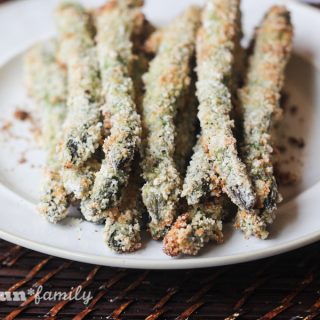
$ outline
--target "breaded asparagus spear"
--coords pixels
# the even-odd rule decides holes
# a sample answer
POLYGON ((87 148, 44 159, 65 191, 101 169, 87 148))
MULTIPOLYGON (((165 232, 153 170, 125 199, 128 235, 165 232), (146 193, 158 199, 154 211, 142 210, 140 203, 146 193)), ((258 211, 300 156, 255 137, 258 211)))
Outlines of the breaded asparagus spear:
POLYGON ((62 179, 65 188, 68 193, 73 195, 77 199, 82 200, 88 198, 93 185, 95 180, 95 175, 100 170, 101 164, 96 158, 91 158, 85 162, 81 167, 77 168, 63 168, 62 179))
POLYGON ((82 201, 81 210, 87 219, 96 219, 102 216, 105 210, 117 206, 120 200, 122 189, 127 185, 134 155, 140 147, 141 135, 141 124, 140 117, 136 111, 133 82, 131 76, 134 58, 132 38, 134 33, 140 31, 144 20, 140 8, 125 6, 126 2, 120 1, 111 1, 97 11, 95 17, 97 32, 97 47, 102 83, 102 93, 104 100, 102 111, 105 116, 110 117, 110 123, 111 127, 110 134, 106 139, 103 146, 105 158, 102 162, 101 169, 97 173, 90 197, 87 201, 82 201))
MULTIPOLYGON (((103 156, 103 151, 99 147, 93 156, 89 159, 80 167, 66 168, 62 168, 62 176, 65 188, 70 195, 72 195, 74 200, 81 200, 80 205, 81 208, 81 202, 87 201, 90 196, 91 191, 94 184, 97 172, 100 170, 103 156)), ((103 119, 103 123, 102 134, 104 138, 110 135, 110 130, 111 126, 110 122, 110 118, 105 114, 103 119)), ((86 220, 93 222, 101 222, 103 219, 103 217, 97 217, 97 219, 92 219, 92 216, 87 217, 85 212, 81 212, 86 220)))
MULTIPOLYGON (((115 208, 107 210, 107 215, 104 232, 104 239, 109 248, 118 253, 128 252, 132 252, 141 248, 141 230, 143 227, 143 216, 147 214, 146 209, 143 204, 140 191, 142 184, 140 161, 137 154, 133 162, 133 167, 128 186, 124 188, 120 204, 115 208)), ((142 75, 147 71, 149 62, 147 58, 141 50, 141 47, 144 40, 154 29, 149 22, 145 20, 140 34, 137 34, 134 40, 134 51, 137 55, 133 63, 132 78, 134 83, 135 93, 135 99, 138 111, 141 111, 141 106, 144 92, 143 87, 142 75)))
POLYGON ((239 25, 238 21, 239 17, 239 0, 208 0, 204 9, 202 17, 202 28, 199 30, 197 40, 197 70, 198 74, 197 91, 197 95, 200 103, 198 116, 200 121, 202 132, 202 146, 209 156, 214 162, 214 170, 218 173, 223 182, 223 189, 234 203, 239 207, 249 209, 253 207, 255 203, 255 197, 245 166, 241 161, 238 156, 235 139, 232 131, 234 124, 230 117, 230 113, 232 109, 231 96, 231 83, 234 58, 235 43, 237 38, 239 25))
POLYGON ((222 196, 223 197, 211 199, 210 201, 192 206, 190 206, 188 211, 180 216, 178 218, 164 238, 164 252, 171 256, 175 256, 183 254, 190 255, 196 255, 205 244, 213 240, 219 243, 223 242, 222 225, 222 219, 225 209, 225 205, 226 197, 222 196))
POLYGON ((48 40, 32 47, 27 53, 25 57, 24 66, 26 87, 29 93, 41 107, 41 122, 42 144, 50 154, 56 152, 56 145, 61 137, 61 129, 67 113, 66 102, 67 90, 66 92, 67 82, 67 78, 65 68, 57 62, 56 57, 58 48, 56 40, 48 40))
POLYGON ((214 164, 212 160, 204 150, 202 146, 201 140, 201 136, 200 136, 194 148, 194 153, 189 164, 183 186, 182 196, 186 198, 189 205, 194 205, 199 203, 210 195, 215 196, 220 196, 222 189, 222 183, 220 178, 214 169, 214 164))
POLYGON ((133 173, 130 178, 128 186, 124 189, 120 204, 116 207, 106 211, 106 219, 104 231, 104 239, 109 248, 118 253, 129 252, 135 251, 141 247, 141 235, 140 237, 142 216, 146 211, 146 210, 142 202, 140 189, 142 184, 140 175, 141 171, 138 160, 135 160, 133 168, 133 173))
POLYGON ((61 167, 58 160, 57 150, 57 144, 60 142, 63 122, 67 111, 66 104, 66 78, 67 80, 65 69, 56 62, 57 46, 56 41, 49 41, 37 45, 28 51, 25 61, 26 84, 30 95, 34 98, 41 108, 40 109, 42 121, 42 135, 44 147, 47 151, 47 158, 45 166, 45 177, 42 183, 42 193, 38 207, 40 212, 51 222, 56 222, 66 217, 69 204, 68 197, 61 180, 60 171, 61 167))
POLYGON ((200 142, 201 138, 200 136, 194 148, 194 152, 187 173, 189 180, 190 186, 185 179, 184 190, 189 190, 186 188, 193 188, 193 198, 187 198, 189 206, 187 207, 186 212, 179 216, 168 232, 165 236, 163 242, 163 249, 165 253, 171 256, 186 255, 196 255, 205 244, 211 241, 215 241, 219 243, 223 242, 222 223, 222 219, 227 210, 228 199, 222 194, 220 177, 212 170, 212 162, 209 161, 208 155, 204 152, 200 142), (196 192, 197 185, 199 188, 199 192, 196 192))
MULTIPOLYGON (((201 135, 194 149, 194 153, 190 162, 184 182, 182 194, 182 197, 186 197, 189 205, 200 203, 201 201, 209 196, 220 196, 221 193, 222 183, 217 173, 214 169, 214 163, 213 158, 208 156, 207 151, 203 147, 201 141, 201 135)), ((236 102, 236 93, 238 86, 240 69, 242 68, 242 49, 240 43, 242 35, 241 18, 241 11, 238 10, 236 22, 237 23, 236 34, 234 41, 235 47, 235 58, 233 64, 232 78, 230 78, 230 84, 232 100, 236 102)))
MULTIPOLYGON (((214 158, 209 156, 202 143, 201 134, 194 149, 194 153, 190 162, 184 182, 182 196, 186 197, 189 206, 186 213, 179 217, 164 239, 164 251, 169 255, 174 256, 182 254, 196 255, 203 246, 210 241, 214 240, 220 243, 223 241, 222 226, 222 220, 225 215, 230 209, 230 202, 225 195, 222 195, 222 183, 221 179, 214 168, 214 158)), ((237 26, 234 41, 235 48, 240 48, 241 30, 241 18, 239 9, 236 20, 237 26)), ((228 83, 232 96, 235 94, 237 83, 236 79, 232 76, 228 83)), ((237 69, 235 60, 231 68, 237 69)), ((236 73, 232 71, 233 75, 236 73)))
POLYGON ((146 138, 143 150, 143 176, 146 182, 142 189, 143 202, 146 206, 151 218, 149 228, 153 238, 158 239, 164 236, 176 216, 176 208, 179 198, 181 181, 174 159, 175 147, 175 130, 174 120, 180 100, 184 100, 190 86, 190 64, 194 49, 194 41, 199 22, 200 10, 196 7, 190 7, 165 30, 157 53, 153 61, 151 61, 149 70, 144 77, 146 92, 143 103, 143 127, 146 138))
POLYGON ((91 157, 101 142, 101 126, 99 105, 100 83, 95 46, 93 36, 93 27, 90 15, 86 12, 82 6, 72 3, 64 3, 59 6, 56 13, 56 18, 60 45, 59 60, 67 66, 68 74, 68 115, 65 125, 65 138, 62 148, 62 161, 65 167, 78 167, 91 157))
POLYGON ((284 71, 290 55, 292 46, 293 31, 290 19, 290 15, 286 8, 281 6, 274 6, 267 13, 260 27, 256 32, 254 52, 250 59, 246 83, 245 87, 240 92, 240 103, 243 114, 243 138, 242 155, 251 177, 258 200, 255 209, 251 211, 239 210, 236 221, 236 227, 241 229, 247 236, 253 235, 263 239, 268 236, 267 225, 273 222, 275 218, 275 210, 280 199, 275 178, 273 174, 273 167, 271 159, 272 147, 270 134, 275 118, 280 112, 279 104, 280 94, 284 80, 284 71))
MULTIPOLYGON (((186 213, 179 217, 164 239, 164 251, 169 255, 174 256, 182 254, 196 255, 203 246, 209 241, 214 240, 221 243, 223 239, 222 228, 222 220, 225 215, 231 208, 229 199, 225 195, 221 195, 223 183, 214 166, 215 158, 209 155, 202 142, 204 138, 200 135, 197 143, 194 149, 194 153, 188 168, 186 177, 184 183, 182 195, 186 197, 189 205, 186 213)), ((235 22, 237 24, 235 36, 233 40, 235 48, 240 48, 241 28, 240 10, 238 10, 235 22)), ((235 71, 231 71, 232 77, 226 81, 225 85, 230 89, 230 93, 234 96, 237 86, 237 82, 233 75, 235 71)), ((236 69, 235 60, 231 65, 232 70, 236 69)))

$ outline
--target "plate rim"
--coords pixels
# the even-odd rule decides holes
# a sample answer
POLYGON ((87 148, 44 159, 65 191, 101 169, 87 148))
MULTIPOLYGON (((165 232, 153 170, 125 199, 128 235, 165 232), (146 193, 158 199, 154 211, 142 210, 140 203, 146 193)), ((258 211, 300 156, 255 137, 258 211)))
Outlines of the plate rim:
POLYGON ((99 256, 90 254, 76 253, 63 249, 48 245, 44 245, 38 242, 32 241, 5 231, 0 230, 0 238, 20 246, 49 255, 51 255, 69 260, 104 266, 140 269, 168 270, 179 269, 198 269, 202 268, 223 266, 254 261, 274 256, 300 248, 320 240, 320 230, 294 240, 289 241, 279 245, 253 251, 245 254, 243 253, 220 257, 211 257, 205 258, 197 257, 193 257, 181 259, 177 258, 173 258, 169 260, 139 258, 135 259, 121 258, 121 254, 116 257, 99 256))

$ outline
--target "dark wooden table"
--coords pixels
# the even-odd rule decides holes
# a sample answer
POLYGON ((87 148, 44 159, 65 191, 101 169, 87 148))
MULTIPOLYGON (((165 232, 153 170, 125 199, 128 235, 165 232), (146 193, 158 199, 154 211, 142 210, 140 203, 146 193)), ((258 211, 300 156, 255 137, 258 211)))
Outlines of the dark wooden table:
POLYGON ((55 258, 19 247, 4 241, 0 241, 0 301, 2 292, 21 291, 26 293, 27 302, 15 301, 0 302, 0 319, 34 319, 46 317, 50 319, 83 319, 86 314, 86 319, 188 319, 200 319, 204 320, 219 319, 303 319, 307 320, 320 319, 320 275, 319 270, 320 256, 320 243, 286 254, 254 262, 225 267, 194 270, 160 271, 128 270, 96 266, 55 258), (37 305, 29 288, 37 289, 38 284, 43 284, 43 292, 69 292, 81 284, 86 294, 90 293, 94 298, 87 307, 82 301, 42 301, 37 305))
POLYGON ((170 271, 156 271, 128 270, 95 266, 65 260, 44 255, 0 240, 0 319, 36 319, 40 318, 55 319, 125 319, 129 320, 142 319, 200 319, 204 320, 219 319, 264 319, 303 320, 320 319, 320 278, 319 274, 320 252, 320 242, 284 255, 249 263, 225 267, 196 270, 170 271), (93 297, 87 306, 82 301, 58 300, 46 300, 36 304, 34 292, 42 285, 43 289, 42 293, 66 293, 71 292, 80 285, 86 294, 90 293, 93 297), (26 301, 3 301, 11 291, 24 292, 26 301))

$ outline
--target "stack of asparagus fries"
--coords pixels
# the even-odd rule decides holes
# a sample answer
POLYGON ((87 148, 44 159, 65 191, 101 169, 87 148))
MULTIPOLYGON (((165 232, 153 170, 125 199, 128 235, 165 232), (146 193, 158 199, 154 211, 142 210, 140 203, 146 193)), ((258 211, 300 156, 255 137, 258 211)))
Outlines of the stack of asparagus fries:
POLYGON ((265 239, 268 235, 268 226, 274 221, 277 205, 281 200, 273 172, 271 130, 280 113, 279 100, 284 78, 284 72, 291 50, 293 33, 289 12, 283 6, 275 6, 270 9, 255 33, 252 54, 247 58, 240 43, 242 38, 240 0, 207 0, 203 8, 195 6, 188 8, 168 26, 157 30, 142 13, 143 0, 109 0, 103 7, 90 11, 75 3, 63 3, 56 10, 58 37, 31 47, 25 58, 26 83, 29 94, 35 99, 42 117, 43 144, 47 152, 47 158, 39 210, 50 222, 56 223, 67 217, 70 205, 78 206, 86 221, 105 224, 104 239, 108 247, 118 253, 135 251, 141 247, 141 233, 145 228, 155 240, 163 239, 164 252, 172 256, 184 254, 196 255, 209 241, 223 242, 223 222, 234 214, 234 226, 246 235, 265 239))

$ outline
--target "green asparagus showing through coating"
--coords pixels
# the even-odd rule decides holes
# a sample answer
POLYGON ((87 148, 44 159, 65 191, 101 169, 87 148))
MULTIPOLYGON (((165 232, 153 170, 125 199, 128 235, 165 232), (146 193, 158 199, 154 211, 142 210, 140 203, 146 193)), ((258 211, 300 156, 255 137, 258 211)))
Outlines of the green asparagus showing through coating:
MULTIPOLYGON (((120 202, 115 208, 107 210, 104 232, 104 241, 110 249, 118 253, 131 252, 138 250, 142 246, 140 233, 143 227, 143 218, 147 213, 142 201, 141 192, 142 180, 140 162, 142 162, 136 154, 133 164, 132 172, 129 179, 128 186, 124 188, 120 202)), ((137 108, 140 112, 143 96, 143 86, 142 75, 147 71, 149 62, 144 53, 139 50, 144 40, 155 29, 149 22, 145 20, 140 34, 137 34, 134 44, 134 51, 138 54, 133 61, 132 71, 132 75, 135 91, 135 99, 137 108)))
POLYGON ((141 181, 141 171, 138 160, 134 160, 133 173, 130 177, 128 186, 124 188, 120 204, 118 206, 106 211, 106 221, 104 231, 104 238, 105 242, 109 248, 118 253, 137 251, 141 246, 141 226, 142 216, 146 211, 142 201, 140 189, 142 184, 141 181))
POLYGON ((118 253, 124 253, 133 252, 141 248, 140 225, 138 215, 138 211, 134 208, 127 208, 114 216, 108 215, 105 222, 104 235, 104 240, 108 247, 112 250, 118 253))
POLYGON ((30 95, 34 98, 40 108, 41 118, 41 125, 43 144, 47 152, 47 158, 45 166, 45 177, 42 183, 42 192, 38 209, 49 221, 54 223, 66 217, 68 212, 69 203, 67 194, 62 183, 60 173, 61 167, 58 160, 57 150, 57 146, 62 137, 62 127, 67 110, 66 105, 66 78, 67 78, 65 69, 58 64, 56 60, 57 48, 57 43, 52 40, 37 45, 30 49, 26 55, 25 60, 26 85, 30 95))
POLYGON ((177 111, 177 115, 175 120, 176 132, 175 143, 176 147, 174 157, 177 168, 182 178, 185 174, 195 141, 195 137, 197 114, 197 100, 195 94, 195 82, 192 78, 189 92, 185 95, 185 100, 180 103, 177 111))
POLYGON ((93 27, 90 15, 80 5, 71 3, 64 3, 59 6, 56 13, 56 17, 60 46, 59 58, 61 62, 65 64, 68 71, 68 115, 65 124, 65 138, 62 148, 62 161, 65 167, 78 167, 91 157, 101 142, 101 126, 99 105, 100 89, 100 81, 94 40, 93 27))
POLYGON ((256 32, 254 51, 250 59, 245 88, 240 90, 240 106, 243 113, 243 129, 242 156, 246 164, 257 195, 256 209, 251 211, 239 210, 236 220, 236 227, 242 230, 247 237, 253 235, 264 240, 268 235, 267 226, 273 222, 277 205, 281 198, 273 172, 271 157, 272 150, 271 133, 274 121, 281 112, 279 106, 280 92, 283 85, 285 68, 290 56, 292 46, 293 30, 290 19, 290 15, 286 8, 281 6, 275 6, 270 9, 260 27, 256 32))
POLYGON ((197 90, 197 95, 200 102, 198 116, 200 121, 202 132, 202 145, 204 149, 208 154, 210 158, 214 160, 214 169, 223 181, 223 189, 234 203, 239 207, 243 209, 249 209, 253 207, 256 199, 245 166, 238 157, 236 142, 232 131, 234 124, 230 118, 230 114, 232 110, 231 95, 230 91, 234 58, 235 43, 239 32, 239 0, 208 0, 204 9, 202 17, 202 26, 198 33, 197 42, 197 71, 198 75, 197 90))
MULTIPOLYGON (((201 134, 194 149, 194 153, 191 160, 184 180, 182 196, 186 198, 189 205, 191 205, 199 203, 210 195, 213 196, 220 196, 222 186, 222 182, 214 168, 214 158, 209 156, 207 153, 208 150, 203 148, 201 141, 201 134)), ((240 42, 242 36, 241 15, 241 11, 238 10, 236 22, 237 24, 236 33, 234 41, 235 46, 234 53, 235 51, 235 56, 232 68, 233 68, 232 75, 230 82, 232 101, 237 101, 237 91, 239 83, 240 73, 242 66, 242 50, 240 42)))
MULTIPOLYGON (((182 196, 186 198, 189 206, 186 213, 179 217, 164 239, 164 252, 171 256, 175 256, 183 254, 192 255, 196 255, 208 242, 213 241, 220 243, 223 241, 222 226, 223 224, 222 219, 229 212, 230 206, 230 201, 222 192, 223 183, 215 169, 214 164, 214 158, 209 156, 208 151, 203 146, 201 133, 194 148, 194 153, 189 164, 183 186, 182 196)), ((238 9, 236 34, 234 40, 235 48, 239 49, 242 32, 241 29, 241 16, 240 11, 238 9)), ((230 91, 233 100, 236 93, 237 85, 236 77, 232 76, 229 81, 230 91)), ((235 75, 236 61, 234 61, 232 66, 233 70, 231 74, 235 75)))
POLYGON ((199 203, 210 195, 215 196, 220 196, 222 189, 222 183, 220 178, 215 171, 213 161, 209 157, 207 153, 203 149, 200 136, 194 148, 194 153, 189 164, 183 186, 182 196, 186 198, 189 205, 194 205, 199 203))
POLYGON ((136 113, 136 108, 133 82, 131 76, 134 58, 132 38, 134 33, 140 31, 144 20, 140 8, 126 7, 124 1, 111 1, 97 11, 95 17, 97 32, 97 47, 102 83, 102 95, 105 100, 101 110, 105 116, 110 117, 110 134, 106 139, 103 146, 105 158, 102 162, 101 169, 96 175, 95 181, 91 192, 90 199, 81 203, 81 209, 85 217, 95 219, 102 216, 105 210, 117 206, 120 200, 122 189, 127 185, 134 155, 140 146, 141 138, 141 125, 140 116, 136 113))
POLYGON ((42 144, 52 157, 56 150, 56 146, 62 137, 61 134, 61 129, 67 113, 66 103, 67 89, 67 79, 66 72, 63 66, 59 65, 56 59, 58 45, 55 40, 48 40, 33 47, 26 54, 24 63, 25 79, 26 85, 28 92, 40 106, 41 118, 41 128, 42 144))
MULTIPOLYGON (((144 246, 143 232, 147 231, 153 240, 162 240, 163 252, 169 256, 197 255, 212 243, 221 244, 224 239, 224 223, 230 222, 248 238, 266 239, 276 216, 277 207, 282 200, 275 176, 273 164, 273 148, 274 130, 283 113, 280 99, 284 84, 285 70, 292 51, 293 34, 290 13, 285 6, 275 5, 267 11, 246 51, 241 45, 242 34, 240 0, 205 0, 203 6, 190 6, 168 25, 158 29, 143 15, 144 0, 107 0, 104 5, 87 10, 80 4, 63 0, 55 12, 58 37, 36 44, 24 56, 24 72, 26 89, 35 102, 41 121, 39 131, 46 157, 38 210, 50 223, 68 222, 76 207, 86 221, 100 225, 106 249, 118 254, 135 252, 144 246)), ((15 112, 14 117, 24 120, 23 113, 15 112)), ((37 118, 29 117, 32 125, 37 124, 37 118)))
POLYGON ((151 218, 149 228, 153 238, 158 239, 164 236, 167 230, 173 222, 176 216, 176 209, 180 193, 180 176, 174 160, 176 131, 174 123, 177 110, 181 101, 185 101, 185 97, 190 87, 190 64, 194 51, 195 34, 198 28, 200 17, 200 9, 192 6, 179 17, 164 31, 161 43, 155 57, 151 62, 149 70, 144 77, 146 93, 144 98, 142 115, 144 134, 146 138, 143 150, 143 176, 146 182, 142 189, 143 201, 151 218))

